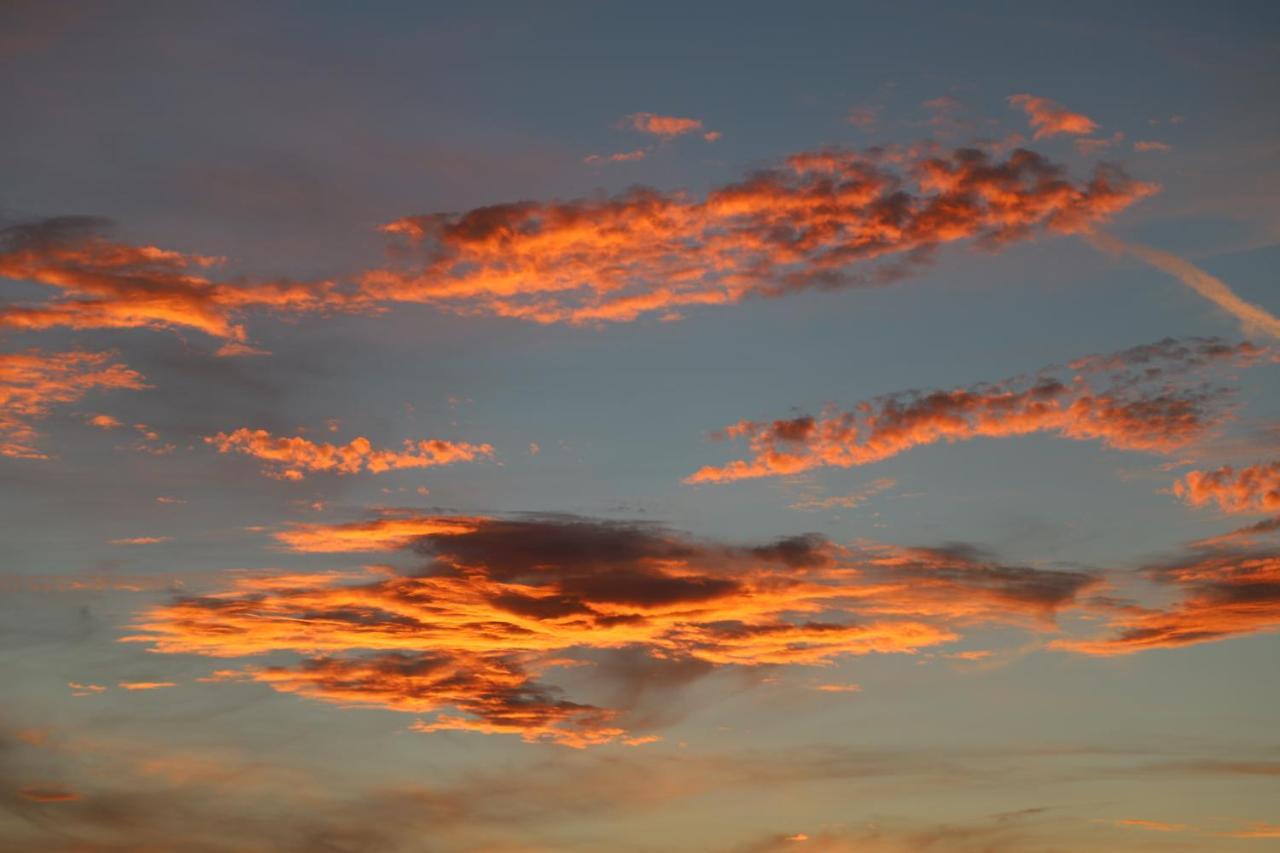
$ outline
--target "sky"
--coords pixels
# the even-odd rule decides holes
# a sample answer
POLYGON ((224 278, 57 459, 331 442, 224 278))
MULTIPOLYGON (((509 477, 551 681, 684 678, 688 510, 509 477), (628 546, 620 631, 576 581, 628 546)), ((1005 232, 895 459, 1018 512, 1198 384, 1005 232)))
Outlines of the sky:
POLYGON ((1280 636, 1280 7, 1268 2, 996 3, 85 3, 0 1, 0 675, 0 848, 28 851, 1071 851, 1280 851, 1280 636))

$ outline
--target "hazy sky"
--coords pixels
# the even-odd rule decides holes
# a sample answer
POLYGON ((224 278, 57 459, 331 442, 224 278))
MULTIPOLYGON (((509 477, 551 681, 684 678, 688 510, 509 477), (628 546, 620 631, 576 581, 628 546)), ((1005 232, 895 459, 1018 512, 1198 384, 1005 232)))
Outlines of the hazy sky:
POLYGON ((0 681, 0 848, 27 851, 1086 851, 1280 850, 1280 644, 1280 5, 1256 3, 8 3, 0 3, 0 681))

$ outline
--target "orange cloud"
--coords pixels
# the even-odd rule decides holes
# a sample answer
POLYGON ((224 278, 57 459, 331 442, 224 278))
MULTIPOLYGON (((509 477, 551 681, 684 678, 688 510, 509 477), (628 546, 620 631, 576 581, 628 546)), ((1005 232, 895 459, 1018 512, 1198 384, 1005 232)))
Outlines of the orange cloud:
POLYGON ((106 691, 107 687, 95 684, 83 684, 75 682, 68 682, 68 687, 73 691, 72 696, 86 696, 101 693, 106 691))
POLYGON ((490 314, 546 323, 626 322, 651 313, 670 319, 689 306, 735 303, 749 295, 775 296, 809 287, 830 288, 896 280, 927 261, 939 245, 969 240, 992 250, 1043 232, 1065 234, 1087 230, 1156 190, 1102 165, 1087 182, 1072 181, 1061 167, 1032 152, 1019 148, 1000 159, 972 147, 947 151, 926 145, 904 150, 820 151, 794 155, 780 168, 758 172, 742 182, 713 190, 703 199, 638 187, 612 199, 499 204, 459 214, 432 214, 402 218, 383 227, 406 242, 399 255, 406 265, 368 271, 360 282, 362 297, 372 304, 401 301, 432 304, 464 314, 490 314))
POLYGON ((819 498, 815 497, 804 499, 791 504, 788 508, 805 511, 822 510, 837 508, 856 508, 864 504, 876 495, 895 487, 898 483, 891 478, 879 478, 866 486, 850 494, 819 498))
POLYGON ((370 521, 328 525, 301 523, 273 534, 288 550, 304 553, 340 553, 400 550, 423 536, 463 534, 474 530, 487 519, 459 517, 384 516, 370 521))
POLYGON ((1039 139, 1046 138, 1061 134, 1086 135, 1094 132, 1099 127, 1094 121, 1082 114, 1070 112, 1060 104, 1047 99, 1026 94, 1017 94, 1007 98, 1010 104, 1023 110, 1028 116, 1031 127, 1035 130, 1032 138, 1039 139))
POLYGON ((123 425, 121 421, 113 416, 105 414, 96 414, 88 418, 87 422, 91 425, 101 429, 107 430, 119 428, 123 425))
POLYGON ((1216 536, 1198 540, 1190 544, 1195 548, 1209 548, 1234 547, 1250 545, 1260 538, 1270 535, 1280 533, 1280 515, 1216 536))
POLYGON ((313 442, 301 437, 277 437, 264 430, 241 428, 229 433, 223 432, 205 438, 205 442, 216 447, 221 454, 236 452, 255 457, 267 463, 262 473, 277 479, 302 480, 307 473, 328 472, 343 475, 367 471, 374 474, 394 470, 433 467, 474 460, 492 455, 493 449, 490 444, 475 444, 434 439, 404 442, 404 450, 375 449, 367 438, 359 437, 344 445, 313 442))
MULTIPOLYGON (((108 222, 86 217, 56 218, 0 229, 0 277, 39 283, 58 291, 52 300, 0 306, 0 326, 16 329, 101 328, 194 329, 220 340, 220 356, 262 354, 249 342, 244 320, 251 311, 287 314, 386 310, 390 302, 425 303, 467 314, 493 314, 544 323, 626 322, 651 313, 670 319, 689 306, 734 303, 750 295, 775 296, 805 288, 829 288, 898 280, 928 261, 939 246, 967 240, 991 250, 1044 233, 1069 234, 1087 231, 1158 189, 1101 164, 1088 180, 1072 180, 1061 166, 1021 147, 1000 155, 978 148, 942 149, 930 142, 906 148, 799 152, 779 166, 710 192, 704 199, 638 187, 612 199, 501 204, 457 214, 410 215, 382 227, 408 242, 395 265, 367 271, 350 283, 246 279, 216 280, 209 275, 223 259, 113 241, 103 235, 108 222)), ((643 114, 629 116, 630 126, 665 137, 703 131, 699 120, 643 114)), ((611 161, 640 160, 646 148, 609 155, 611 161)))
POLYGON ((246 331, 236 318, 249 308, 294 312, 348 309, 354 305, 329 282, 248 281, 214 282, 203 272, 222 263, 220 258, 182 253, 150 246, 136 246, 110 241, 101 234, 109 222, 91 217, 61 217, 0 229, 0 277, 39 283, 60 291, 59 297, 45 304, 0 306, 0 327, 27 330, 55 328, 113 328, 194 329, 227 342, 224 355, 257 352, 246 345, 246 331))
MULTIPOLYGON (((825 664, 841 656, 916 651, 956 640, 964 626, 996 623, 1052 631, 1054 615, 1101 581, 1092 575, 1005 566, 967 549, 910 549, 882 544, 846 549, 815 536, 789 538, 755 548, 698 542, 659 527, 560 517, 517 521, 429 516, 402 520, 398 545, 428 557, 428 565, 411 575, 337 573, 241 577, 220 591, 152 607, 140 615, 127 642, 145 642, 155 651, 234 659, 292 651, 297 664, 219 669, 214 680, 246 680, 345 706, 361 705, 435 716, 414 726, 421 731, 452 729, 517 735, 580 747, 628 736, 628 710, 565 700, 544 678, 552 669, 595 662, 603 672, 645 680, 656 666, 698 675, 716 668, 825 664), (409 539, 409 523, 424 533, 409 539)), ((346 550, 354 529, 346 524, 326 531, 308 524, 298 550, 346 550)))
POLYGON ((1175 585, 1181 590, 1181 599, 1166 609, 1118 607, 1112 620, 1113 636, 1094 640, 1061 640, 1054 643, 1054 647, 1091 655, 1110 656, 1128 654, 1155 648, 1173 648, 1280 629, 1280 553, 1239 550, 1200 555, 1180 563, 1148 570, 1148 575, 1158 581, 1175 585))
POLYGON ((127 389, 136 390, 147 387, 141 375, 122 364, 112 362, 113 354, 109 352, 78 352, 45 353, 35 349, 17 353, 0 353, 0 456, 30 459, 48 459, 47 455, 33 446, 38 434, 32 423, 47 417, 54 406, 74 403, 93 390, 127 389))
POLYGON ((1172 150, 1172 146, 1162 142, 1156 141, 1137 140, 1133 144, 1133 149, 1138 152, 1168 152, 1172 150))
POLYGON ((156 682, 138 681, 136 682, 122 681, 118 683, 118 687, 130 691, 143 691, 175 687, 177 686, 175 682, 156 682))
POLYGON ((18 795, 24 799, 35 802, 46 803, 59 803, 80 801, 81 796, 78 792, 64 787, 42 786, 29 786, 19 789, 18 795))
POLYGON ((621 152, 608 155, 602 155, 592 154, 584 158, 584 162, 590 164, 595 164, 605 162, 625 162, 643 160, 647 155, 647 150, 643 149, 637 149, 627 152, 621 152))
POLYGON ((671 138, 703 130, 703 122, 697 119, 665 116, 642 112, 626 116, 622 121, 623 125, 635 130, 665 138, 671 138))
POLYGON ((109 544, 118 545, 138 545, 157 544, 172 541, 172 537, 163 536, 159 537, 153 536, 142 536, 138 537, 121 538, 109 540, 109 544))
POLYGON ((1280 510, 1280 462, 1272 462, 1236 469, 1231 466, 1224 466, 1212 471, 1191 471, 1173 485, 1174 493, 1193 506, 1202 506, 1215 502, 1223 512, 1234 513, 1264 512, 1280 510))
POLYGON ((1224 834, 1228 837, 1241 838, 1280 838, 1280 824, 1275 824, 1262 821, 1256 821, 1248 824, 1245 828, 1224 834))
POLYGON ((1249 343, 1230 347, 1212 339, 1196 339, 1186 344, 1170 340, 1116 354, 1078 360, 1064 368, 1048 368, 1033 376, 953 390, 893 395, 859 403, 846 412, 829 407, 821 417, 803 416, 769 422, 742 421, 724 429, 719 437, 748 440, 752 458, 702 468, 684 480, 689 483, 722 483, 745 479, 794 474, 820 467, 851 467, 880 462, 918 446, 983 437, 1003 437, 1049 432, 1072 440, 1098 440, 1114 448, 1165 453, 1191 443, 1222 419, 1215 406, 1220 396, 1197 387, 1178 389, 1172 382, 1177 374, 1216 363, 1250 364, 1262 351, 1249 343), (1091 383, 1095 374, 1103 374, 1108 386, 1096 390, 1091 383))
POLYGON ((1183 832, 1191 828, 1185 824, 1179 824, 1148 820, 1138 819, 1124 819, 1115 821, 1117 826, 1163 832, 1183 832))

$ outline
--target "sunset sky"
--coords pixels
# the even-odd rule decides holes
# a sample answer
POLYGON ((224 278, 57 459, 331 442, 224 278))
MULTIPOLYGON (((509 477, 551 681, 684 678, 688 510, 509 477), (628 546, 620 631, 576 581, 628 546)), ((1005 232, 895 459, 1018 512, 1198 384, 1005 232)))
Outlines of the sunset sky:
POLYGON ((0 2, 0 849, 20 851, 959 851, 1272 851, 1280 841, 1280 3, 994 3, 0 2))

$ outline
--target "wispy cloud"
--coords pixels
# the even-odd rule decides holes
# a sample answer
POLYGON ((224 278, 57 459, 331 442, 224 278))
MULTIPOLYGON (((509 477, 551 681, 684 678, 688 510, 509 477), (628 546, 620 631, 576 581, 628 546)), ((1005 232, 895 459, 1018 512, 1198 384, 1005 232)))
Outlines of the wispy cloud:
POLYGON ((1072 112, 1056 102, 1048 99, 1027 94, 1017 94, 1008 97, 1010 104, 1024 111, 1034 132, 1034 139, 1041 139, 1063 134, 1074 135, 1085 135, 1093 133, 1098 127, 1097 123, 1083 114, 1072 112))
POLYGON ((820 417, 802 416, 769 422, 742 421, 725 428, 716 437, 747 440, 752 458, 704 467, 685 479, 690 483, 721 483, 753 478, 787 475, 829 466, 846 468, 880 462, 918 446, 983 437, 1003 437, 1045 432, 1076 440, 1096 440, 1115 448, 1165 453, 1188 445, 1221 420, 1222 393, 1174 381, 1179 373, 1201 369, 1213 364, 1250 364, 1263 352, 1252 344, 1227 345, 1210 338, 1182 342, 1169 340, 1111 355, 1082 358, 1065 367, 1046 368, 1035 375, 957 389, 893 395, 859 403, 849 410, 830 408, 820 417))
POLYGON ((1114 255, 1130 255, 1174 277, 1193 290, 1239 320, 1245 334, 1259 334, 1280 339, 1280 320, 1262 307, 1246 301, 1237 296, 1226 283, 1186 260, 1168 252, 1144 245, 1124 242, 1102 232, 1090 231, 1085 233, 1086 239, 1097 248, 1114 255))
POLYGON ((300 436, 274 436, 265 430, 240 429, 206 437, 205 441, 222 453, 239 453, 254 457, 266 463, 262 473, 278 479, 301 480, 311 473, 355 474, 364 471, 375 474, 393 470, 425 468, 470 461, 493 455, 492 445, 429 439, 405 442, 402 450, 377 449, 367 438, 358 437, 344 445, 311 441, 300 436))
MULTIPOLYGON (((28 459, 47 459, 48 455, 34 446, 38 434, 34 424, 49 416, 54 407, 76 402, 92 391, 120 389, 139 390, 147 387, 141 374, 114 360, 114 354, 109 352, 43 352, 35 349, 16 353, 0 353, 0 455, 28 459)), ((103 427, 106 422, 97 422, 95 426, 103 427)))
POLYGON ((645 112, 630 114, 623 118, 620 124, 631 129, 644 133, 666 138, 671 138, 697 132, 703 132, 704 128, 703 122, 699 119, 671 116, 667 116, 645 112))

